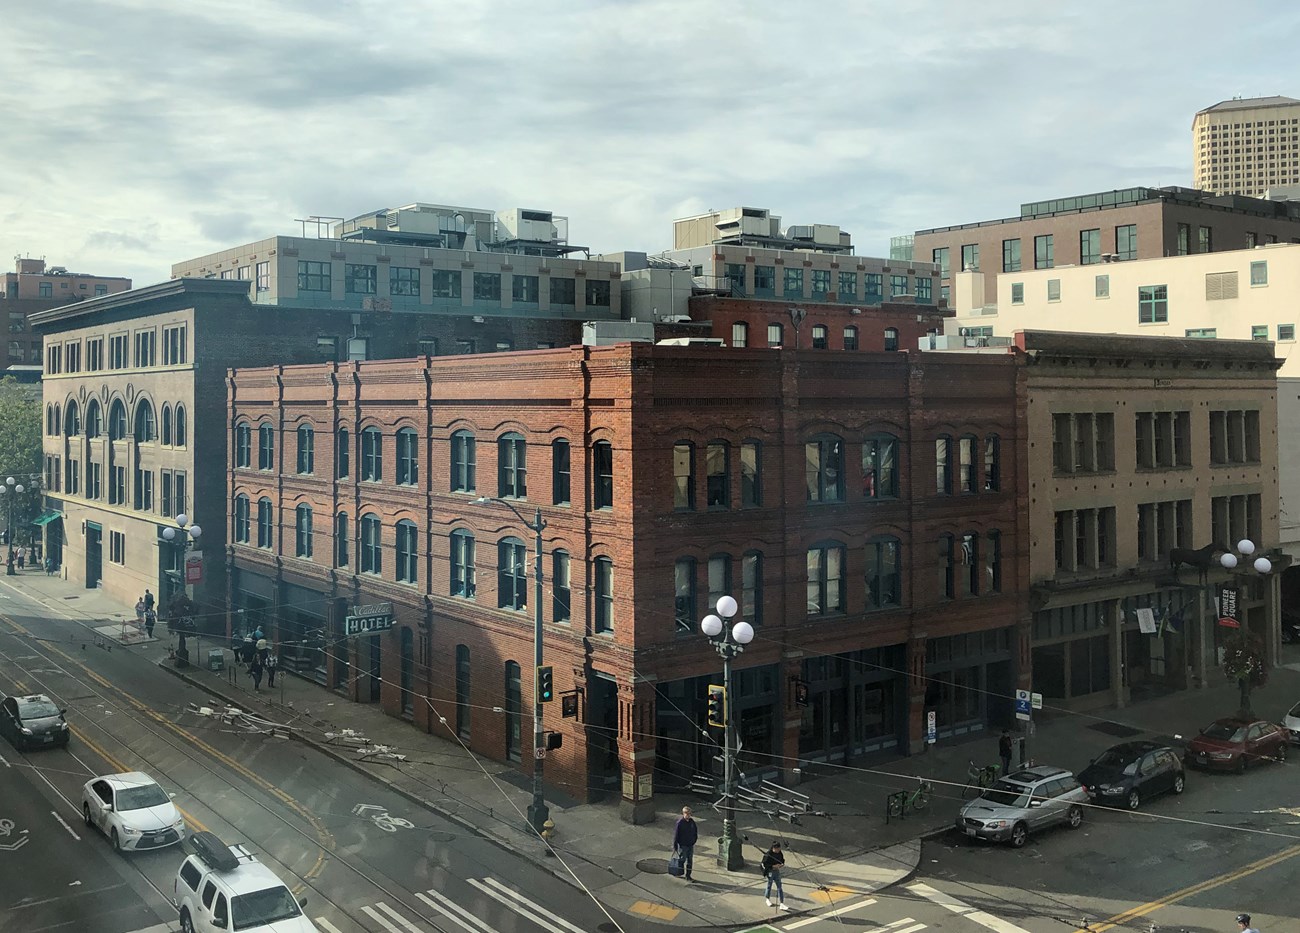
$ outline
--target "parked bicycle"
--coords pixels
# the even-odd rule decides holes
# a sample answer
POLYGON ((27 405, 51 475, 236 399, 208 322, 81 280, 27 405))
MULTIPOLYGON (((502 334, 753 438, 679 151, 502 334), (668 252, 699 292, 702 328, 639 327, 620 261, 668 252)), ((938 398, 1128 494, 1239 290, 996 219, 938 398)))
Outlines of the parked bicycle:
POLYGON ((926 807, 933 791, 932 783, 919 777, 916 788, 910 792, 902 792, 889 796, 889 814, 892 818, 901 816, 908 810, 921 810, 926 807))
POLYGON ((1000 773, 1000 765, 977 766, 973 760, 969 760, 968 765, 967 780, 962 793, 964 800, 968 790, 981 790, 990 787, 998 780, 1000 773))

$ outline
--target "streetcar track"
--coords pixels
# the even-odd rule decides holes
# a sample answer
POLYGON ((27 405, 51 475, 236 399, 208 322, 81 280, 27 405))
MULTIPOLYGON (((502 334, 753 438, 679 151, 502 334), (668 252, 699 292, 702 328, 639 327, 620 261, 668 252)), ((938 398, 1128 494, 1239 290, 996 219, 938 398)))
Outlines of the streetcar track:
MULTIPOLYGON (((89 698, 99 700, 125 714, 130 711, 67 668, 79 669, 96 684, 120 696, 131 706, 183 741, 176 745, 171 735, 160 732, 139 719, 132 720, 172 751, 178 751, 214 777, 222 778, 214 768, 191 753, 184 745, 191 743, 205 750, 218 761, 233 766, 236 771, 249 777, 253 783, 263 786, 292 809, 302 815, 330 841, 328 849, 319 839, 313 841, 305 830, 274 811, 237 785, 230 784, 231 788, 277 819, 292 831, 306 838, 322 850, 316 865, 306 873, 301 874, 289 867, 281 865, 287 873, 300 881, 303 886, 341 914, 363 928, 367 927, 366 921, 324 893, 312 883, 326 863, 325 852, 335 853, 334 863, 346 869, 386 897, 416 911, 420 919, 439 933, 451 933, 414 905, 414 895, 404 889, 394 890, 376 881, 346 858, 339 858, 333 849, 333 835, 292 798, 211 746, 171 722, 54 645, 51 639, 39 645, 29 644, 30 650, 41 652, 47 648, 64 659, 62 663, 44 653, 44 659, 55 665, 59 674, 90 691, 89 698)), ((0 613, 0 618, 11 630, 8 634, 14 639, 26 637, 31 643, 37 641, 30 631, 6 614, 0 613)), ((117 744, 130 748, 128 743, 111 732, 101 723, 87 718, 87 722, 117 744)), ((140 876, 170 904, 172 898, 147 877, 140 867, 133 865, 140 876)), ((121 766, 112 755, 88 742, 110 765, 121 766)), ((0 658, 22 671, 15 657, 0 649, 0 658)), ((150 762, 151 769, 158 770, 178 787, 189 792, 185 785, 172 779, 167 771, 156 767, 150 762)), ((79 814, 81 810, 51 784, 51 788, 79 814)), ((37 683, 46 685, 42 679, 23 671, 37 683)), ((39 769, 29 762, 29 766, 39 774, 39 769)), ((230 819, 223 816, 225 822, 235 825, 230 819)), ((79 761, 92 775, 92 769, 79 761)), ((201 795, 191 794, 201 800, 201 795)))

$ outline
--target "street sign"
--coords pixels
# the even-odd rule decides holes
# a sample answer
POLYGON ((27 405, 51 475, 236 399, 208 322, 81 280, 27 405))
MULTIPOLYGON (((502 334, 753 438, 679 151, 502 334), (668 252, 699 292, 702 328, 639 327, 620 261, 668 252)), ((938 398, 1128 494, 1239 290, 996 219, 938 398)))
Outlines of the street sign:
POLYGON ((191 550, 185 553, 185 580, 186 584, 197 584, 202 582, 203 577, 202 552, 198 550, 191 550))
POLYGON ((1238 591, 1236 586, 1221 586, 1218 602, 1219 606, 1219 616, 1218 623, 1221 627, 1234 628, 1240 628, 1240 619, 1238 603, 1238 591))
POLYGON ((935 744, 937 737, 937 717, 935 711, 927 711, 927 744, 935 744))
POLYGON ((1043 709, 1043 694, 1035 692, 1031 694, 1031 703, 1032 709, 1043 709))
POLYGON ((539 746, 534 749, 535 759, 545 759, 547 754, 547 749, 543 746, 539 746))
POLYGON ((394 623, 391 602, 351 607, 351 613, 345 617, 345 636, 350 637, 384 631, 391 628, 394 623))
POLYGON ((1017 689, 1015 699, 1015 714, 1017 719, 1022 720, 1031 720, 1031 706, 1032 700, 1030 691, 1017 689))

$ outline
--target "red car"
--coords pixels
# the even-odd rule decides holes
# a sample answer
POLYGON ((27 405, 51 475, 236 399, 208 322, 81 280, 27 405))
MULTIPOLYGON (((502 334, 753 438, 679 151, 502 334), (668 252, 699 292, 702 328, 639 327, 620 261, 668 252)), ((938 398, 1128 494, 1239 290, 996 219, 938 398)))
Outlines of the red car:
POLYGON ((1232 717, 1217 720, 1204 728, 1198 736, 1190 742, 1184 755, 1185 765, 1209 769, 1242 772, 1249 766, 1269 761, 1284 761, 1287 753, 1287 732, 1276 724, 1259 720, 1248 720, 1232 717))

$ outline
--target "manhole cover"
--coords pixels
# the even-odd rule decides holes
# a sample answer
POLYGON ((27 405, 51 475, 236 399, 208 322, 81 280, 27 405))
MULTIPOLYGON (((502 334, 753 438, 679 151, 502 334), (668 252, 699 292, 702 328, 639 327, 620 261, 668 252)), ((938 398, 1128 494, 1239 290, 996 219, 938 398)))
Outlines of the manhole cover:
POLYGON ((637 869, 642 872, 653 874, 668 874, 667 858, 651 858, 641 860, 636 863, 637 869))

